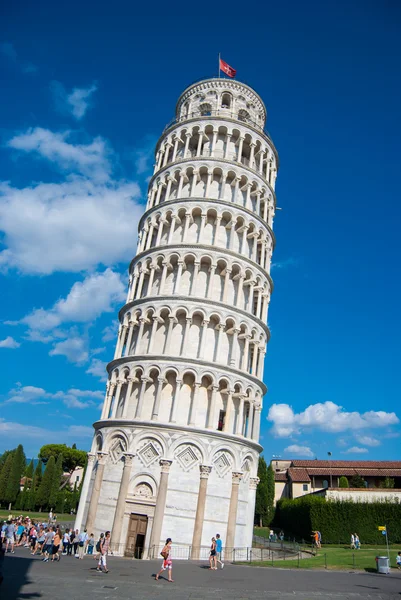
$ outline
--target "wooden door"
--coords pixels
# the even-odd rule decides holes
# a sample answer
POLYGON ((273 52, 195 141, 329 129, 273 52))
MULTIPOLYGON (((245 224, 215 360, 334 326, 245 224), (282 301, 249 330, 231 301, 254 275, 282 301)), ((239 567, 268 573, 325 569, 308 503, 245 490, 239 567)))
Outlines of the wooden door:
POLYGON ((128 556, 138 558, 142 558, 146 534, 148 519, 147 515, 131 514, 129 523, 125 555, 128 556))

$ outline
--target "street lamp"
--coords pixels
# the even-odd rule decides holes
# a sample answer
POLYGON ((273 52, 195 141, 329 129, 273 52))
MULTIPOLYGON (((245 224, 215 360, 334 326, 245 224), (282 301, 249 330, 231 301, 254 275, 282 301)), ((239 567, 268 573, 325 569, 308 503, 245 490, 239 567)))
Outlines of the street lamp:
POLYGON ((332 488, 332 473, 330 457, 332 456, 332 452, 329 451, 327 454, 328 454, 329 460, 329 465, 330 481, 330 488, 332 488))

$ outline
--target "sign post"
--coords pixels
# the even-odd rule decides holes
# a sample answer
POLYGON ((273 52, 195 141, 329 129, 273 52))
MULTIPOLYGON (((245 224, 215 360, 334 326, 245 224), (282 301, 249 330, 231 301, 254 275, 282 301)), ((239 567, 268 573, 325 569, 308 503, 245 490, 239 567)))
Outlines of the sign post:
POLYGON ((382 532, 382 534, 386 536, 386 540, 387 554, 388 558, 390 558, 389 551, 389 547, 388 538, 387 529, 386 525, 382 526, 378 526, 378 530, 382 532))

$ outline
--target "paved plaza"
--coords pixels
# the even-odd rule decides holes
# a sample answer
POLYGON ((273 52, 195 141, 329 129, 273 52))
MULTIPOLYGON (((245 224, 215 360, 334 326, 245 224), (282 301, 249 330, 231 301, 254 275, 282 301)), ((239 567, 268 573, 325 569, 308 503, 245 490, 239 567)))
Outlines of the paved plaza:
POLYGON ((228 565, 216 572, 209 571, 205 563, 174 561, 174 583, 168 583, 166 578, 156 582, 153 577, 160 566, 160 561, 137 561, 110 557, 108 563, 110 572, 106 574, 96 572, 95 560, 87 556, 82 562, 72 557, 63 557, 59 563, 43 563, 39 557, 31 557, 22 549, 17 549, 16 555, 5 556, 4 571, 5 579, 0 589, 0 597, 6 600, 53 600, 57 597, 67 597, 71 600, 101 600, 164 599, 168 596, 178 600, 232 600, 283 599, 290 598, 302 600, 315 599, 326 600, 389 600, 401 597, 401 572, 394 572, 388 575, 378 575, 374 573, 359 573, 295 570, 228 565))

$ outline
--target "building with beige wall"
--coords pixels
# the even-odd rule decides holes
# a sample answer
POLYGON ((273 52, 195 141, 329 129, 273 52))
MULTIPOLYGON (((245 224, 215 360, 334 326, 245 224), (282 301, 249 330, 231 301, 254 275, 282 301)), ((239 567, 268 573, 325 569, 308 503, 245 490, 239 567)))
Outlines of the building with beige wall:
MULTIPOLYGON (((387 477, 394 479, 395 489, 401 488, 401 461, 349 461, 327 460, 282 460, 272 459, 271 464, 275 474, 275 503, 282 498, 297 498, 305 495, 322 491, 330 490, 330 494, 323 494, 327 497, 331 497, 331 490, 335 489, 343 496, 348 488, 339 488, 340 477, 345 476, 350 482, 353 476, 358 475, 364 479, 366 488, 369 492, 366 497, 373 498, 375 494, 371 495, 370 490, 377 493, 379 497, 383 497, 380 487, 387 477)), ((360 491, 350 495, 352 499, 362 497, 360 491)))

